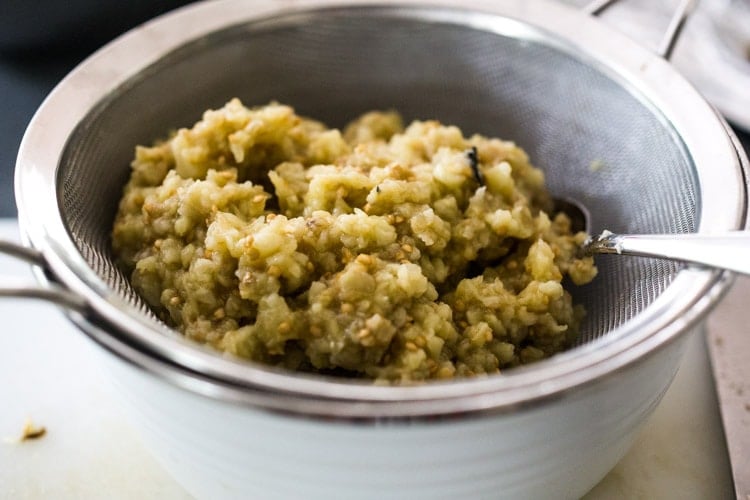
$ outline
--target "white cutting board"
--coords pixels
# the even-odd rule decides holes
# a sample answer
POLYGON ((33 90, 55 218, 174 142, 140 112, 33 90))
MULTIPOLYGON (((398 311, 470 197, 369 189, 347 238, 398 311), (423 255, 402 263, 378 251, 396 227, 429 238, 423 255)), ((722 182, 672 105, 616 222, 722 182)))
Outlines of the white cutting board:
MULTIPOLYGON (((97 359, 103 352, 70 324, 55 307, 30 300, 0 299, 0 472, 0 499, 152 499, 167 500, 190 498, 150 456, 144 444, 120 414, 114 394, 98 368, 97 359), (27 418, 47 429, 46 435, 36 441, 17 442, 27 418)), ((586 499, 720 499, 733 497, 731 480, 712 378, 702 335, 695 334, 674 382, 631 450, 612 472, 588 495, 586 499)), ((0 277, 12 276, 32 279, 27 264, 0 256, 0 277)), ((17 238, 17 226, 14 220, 0 220, 0 238, 17 238)))

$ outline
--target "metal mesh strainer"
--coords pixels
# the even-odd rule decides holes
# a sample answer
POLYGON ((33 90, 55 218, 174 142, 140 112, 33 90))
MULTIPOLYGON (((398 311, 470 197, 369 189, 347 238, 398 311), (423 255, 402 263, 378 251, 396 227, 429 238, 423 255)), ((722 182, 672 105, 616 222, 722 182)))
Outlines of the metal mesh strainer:
MULTIPOLYGON (((135 304, 141 302, 111 261, 109 235, 114 211, 127 175, 134 144, 148 144, 171 128, 193 124, 205 109, 220 106, 233 95, 250 104, 262 104, 274 100, 292 104, 300 113, 319 118, 338 126, 368 109, 397 108, 408 118, 434 118, 460 126, 468 135, 475 132, 515 140, 529 152, 533 162, 545 170, 552 193, 581 200, 592 210, 594 228, 635 233, 692 232, 696 227, 698 186, 695 168, 672 131, 645 105, 606 75, 553 47, 457 24, 429 23, 412 17, 402 18, 376 11, 341 10, 313 16, 292 16, 269 23, 233 28, 182 48, 115 92, 85 119, 70 141, 60 165, 61 213, 82 254, 99 275, 135 304), (166 95, 160 89, 172 87, 174 82, 191 82, 166 95), (589 166, 600 161, 604 167, 594 173, 589 166), (93 191, 90 179, 99 179, 93 191), (103 167, 111 172, 101 178, 103 167)), ((641 311, 668 285, 678 268, 677 264, 645 259, 602 259, 599 264, 603 278, 577 293, 590 309, 582 338, 584 342, 608 332, 641 311)))
MULTIPOLYGON (((592 229, 635 233, 676 233, 697 231, 706 202, 705 165, 698 165, 685 136, 658 107, 661 103, 622 76, 620 69, 581 49, 580 42, 504 17, 453 8, 380 6, 297 11, 237 24, 228 22, 220 29, 182 45, 130 75, 117 74, 110 90, 78 120, 60 152, 55 182, 61 222, 87 266, 97 274, 84 279, 111 305, 136 307, 131 316, 151 314, 112 261, 109 233, 135 144, 148 144, 172 128, 192 125, 206 109, 220 106, 234 95, 250 106, 276 100, 293 105, 300 112, 339 127, 360 113, 375 108, 396 108, 408 119, 433 118, 460 126, 468 134, 475 132, 514 140, 529 153, 533 163, 544 170, 552 194, 581 200, 592 212, 592 229)), ((588 314, 580 341, 584 345, 617 329, 647 309, 667 289, 681 271, 678 264, 641 258, 601 258, 597 262, 601 275, 592 284, 573 291, 577 301, 586 303, 588 314)), ((139 319, 140 329, 155 319, 139 319)), ((120 325, 107 325, 110 330, 128 330, 120 325)), ((118 54, 104 53, 98 57, 111 59, 118 54)))

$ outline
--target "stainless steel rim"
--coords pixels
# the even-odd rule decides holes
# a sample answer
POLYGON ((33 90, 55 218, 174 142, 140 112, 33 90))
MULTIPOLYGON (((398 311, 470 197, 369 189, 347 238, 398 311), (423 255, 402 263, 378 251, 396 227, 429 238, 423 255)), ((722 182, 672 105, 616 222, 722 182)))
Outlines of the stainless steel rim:
POLYGON ((303 0, 291 3, 265 0, 221 0, 184 8, 132 31, 99 51, 75 70, 52 92, 35 116, 21 144, 17 166, 16 185, 20 224, 29 244, 40 252, 56 280, 88 301, 93 317, 71 312, 70 318, 91 336, 128 361, 184 387, 220 399, 238 401, 282 411, 340 417, 378 418, 383 417, 405 418, 484 411, 503 411, 549 398, 622 369, 671 341, 702 317, 730 283, 726 273, 690 268, 681 271, 665 292, 638 317, 599 340, 531 367, 500 377, 408 387, 383 387, 293 375, 220 357, 128 311, 132 308, 110 290, 83 260, 62 222, 57 201, 56 169, 70 133, 89 109, 132 75, 184 43, 224 27, 292 12, 303 16, 306 9, 365 5, 388 15, 414 17, 430 22, 458 23, 511 36, 543 42, 573 54, 611 76, 635 94, 673 129, 696 165, 716 164, 731 165, 724 176, 710 175, 699 168, 700 185, 717 200, 700 213, 699 232, 739 229, 746 227, 746 161, 733 145, 721 118, 666 61, 582 13, 552 2, 472 0, 457 7, 452 0, 405 0, 396 5, 347 0, 303 0))

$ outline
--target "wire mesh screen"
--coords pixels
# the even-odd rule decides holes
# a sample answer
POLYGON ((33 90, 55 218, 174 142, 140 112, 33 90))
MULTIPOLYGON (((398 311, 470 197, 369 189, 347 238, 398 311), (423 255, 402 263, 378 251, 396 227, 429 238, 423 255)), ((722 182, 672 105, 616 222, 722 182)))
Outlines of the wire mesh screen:
MULTIPOLYGON (((148 144, 171 129, 192 125, 206 109, 220 106, 236 95, 247 105, 260 105, 275 100, 293 105, 299 113, 318 118, 333 126, 340 126, 363 111, 394 107, 407 119, 432 118, 460 126, 466 134, 479 133, 514 140, 529 153, 533 163, 544 170, 551 193, 581 200, 593 213, 592 230, 642 233, 694 231, 700 191, 693 167, 671 129, 645 104, 594 66, 542 41, 515 38, 467 26, 459 10, 451 21, 423 20, 418 11, 357 8, 283 17, 267 22, 232 27, 179 49, 120 87, 86 117, 70 140, 58 173, 62 215, 83 256, 103 279, 144 312, 148 310, 137 297, 125 278, 112 263, 109 233, 136 144, 148 144)), ((601 257, 597 260, 601 275, 590 285, 573 290, 576 300, 585 304, 588 312, 581 343, 603 334, 638 314, 664 290, 679 269, 675 264, 646 259, 601 257)))

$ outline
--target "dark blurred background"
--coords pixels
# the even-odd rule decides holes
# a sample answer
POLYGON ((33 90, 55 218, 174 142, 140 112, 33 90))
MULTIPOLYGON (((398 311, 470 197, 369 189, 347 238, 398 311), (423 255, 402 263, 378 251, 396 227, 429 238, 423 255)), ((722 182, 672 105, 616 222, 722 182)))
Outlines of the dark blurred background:
MULTIPOLYGON (((16 211, 13 190, 13 176, 16 155, 26 126, 43 99, 72 68, 102 45, 131 28, 155 16, 190 2, 184 0, 0 0, 0 217, 15 217, 16 211)), ((750 134, 737 131, 747 151, 750 147, 750 134)))
POLYGON ((15 217, 16 211, 13 189, 13 175, 18 148, 27 125, 44 98, 69 71, 98 48, 127 30, 157 15, 189 3, 187 0, 0 0, 0 217, 15 217))

